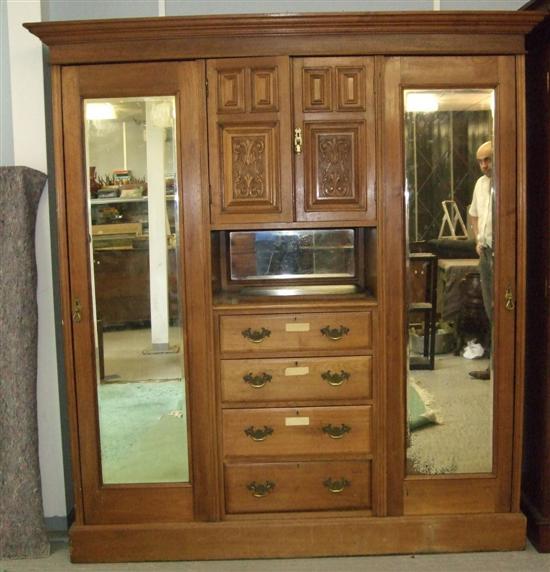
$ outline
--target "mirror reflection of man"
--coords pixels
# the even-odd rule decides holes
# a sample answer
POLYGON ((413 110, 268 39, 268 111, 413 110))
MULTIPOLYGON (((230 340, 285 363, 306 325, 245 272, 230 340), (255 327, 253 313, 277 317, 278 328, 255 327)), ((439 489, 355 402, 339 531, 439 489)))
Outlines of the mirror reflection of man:
MULTIPOLYGON (((493 150, 491 141, 487 141, 478 148, 476 155, 479 166, 483 174, 476 182, 473 193, 472 202, 468 211, 476 241, 476 251, 480 258, 479 263, 479 270, 484 308, 490 324, 492 324, 493 262, 493 211, 494 191, 492 183, 492 170, 493 150)), ((469 372, 471 378, 486 380, 490 379, 490 371, 489 367, 485 370, 469 372)))

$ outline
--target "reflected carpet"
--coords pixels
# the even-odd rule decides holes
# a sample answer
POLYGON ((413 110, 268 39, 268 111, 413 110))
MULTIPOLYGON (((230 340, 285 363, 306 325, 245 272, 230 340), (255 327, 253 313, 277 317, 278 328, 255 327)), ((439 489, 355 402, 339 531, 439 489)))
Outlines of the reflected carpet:
POLYGON ((99 409, 103 479, 107 483, 185 482, 189 480, 189 473, 187 456, 187 425, 185 416, 184 387, 182 380, 161 381, 163 382, 143 382, 102 384, 99 388, 99 409))

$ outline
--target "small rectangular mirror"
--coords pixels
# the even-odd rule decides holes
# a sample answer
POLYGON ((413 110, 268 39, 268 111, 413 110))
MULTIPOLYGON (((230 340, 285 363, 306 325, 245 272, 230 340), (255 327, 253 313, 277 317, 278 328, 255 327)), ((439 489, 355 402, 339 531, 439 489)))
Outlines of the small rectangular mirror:
POLYGON ((233 232, 229 233, 230 276, 232 280, 242 281, 265 280, 300 279, 352 278, 356 276, 355 253, 355 233, 353 229, 332 229, 328 230, 286 230, 233 232))

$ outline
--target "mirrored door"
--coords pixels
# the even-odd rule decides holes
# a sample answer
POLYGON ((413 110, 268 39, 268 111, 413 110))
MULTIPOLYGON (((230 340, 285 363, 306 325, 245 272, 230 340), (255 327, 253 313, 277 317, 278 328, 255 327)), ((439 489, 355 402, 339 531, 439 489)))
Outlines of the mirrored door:
POLYGON ((388 507, 390 514, 420 514, 453 512, 459 504, 463 512, 489 512, 509 509, 512 484, 516 329, 515 313, 516 279, 516 157, 515 58, 497 57, 427 57, 423 58, 388 58, 385 68, 384 138, 385 218, 384 241, 390 254, 383 261, 386 298, 385 337, 397 343, 389 346, 386 372, 388 387, 388 416, 400 411, 402 426, 389 432, 388 507))
POLYGON ((495 255, 493 240, 497 199, 493 175, 494 95, 494 89, 408 89, 403 91, 405 151, 405 202, 407 229, 407 326, 408 340, 407 419, 408 427, 407 474, 424 474, 491 473, 493 464, 493 395, 494 369, 491 362, 492 348, 493 268, 495 255))
POLYGON ((74 403, 73 444, 82 486, 81 513, 86 522, 177 522, 213 512, 216 499, 204 493, 214 489, 215 473, 205 455, 192 455, 193 446, 209 451, 214 433, 206 407, 211 384, 208 367, 209 341, 205 318, 210 312, 207 295, 190 299, 190 292, 209 292, 207 275, 195 269, 204 267, 207 206, 202 203, 204 100, 204 63, 188 62, 161 64, 131 64, 67 67, 62 70, 63 116, 66 199, 67 297, 70 304, 71 346, 70 397, 74 403), (188 389, 197 378, 203 392, 188 389), (201 428, 194 433, 192 419, 200 420, 201 428))
POLYGON ((88 223, 91 230, 90 254, 95 332, 95 352, 102 476, 103 484, 173 482, 189 481, 187 442, 187 406, 184 369, 185 359, 182 332, 181 244, 176 156, 176 100, 173 96, 84 99, 86 170, 88 174, 88 223))

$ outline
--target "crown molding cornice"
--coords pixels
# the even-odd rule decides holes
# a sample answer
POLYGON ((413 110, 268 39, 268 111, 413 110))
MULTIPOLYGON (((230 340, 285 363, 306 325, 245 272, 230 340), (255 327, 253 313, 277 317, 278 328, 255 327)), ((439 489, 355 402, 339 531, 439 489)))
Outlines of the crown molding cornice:
POLYGON ((172 17, 46 22, 23 24, 27 29, 37 36, 48 46, 88 43, 102 41, 134 41, 167 40, 197 37, 261 37, 266 35, 283 36, 339 35, 386 34, 501 34, 505 35, 526 34, 543 19, 545 13, 533 12, 445 12, 390 12, 299 14, 279 14, 172 17))

